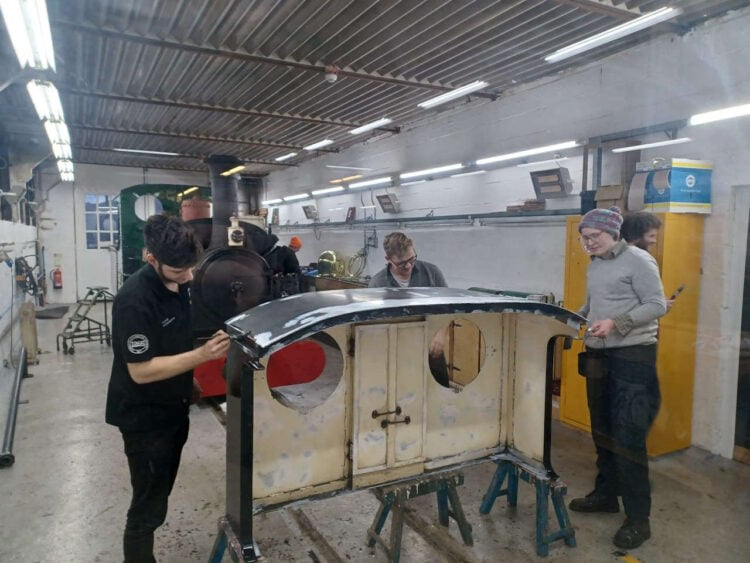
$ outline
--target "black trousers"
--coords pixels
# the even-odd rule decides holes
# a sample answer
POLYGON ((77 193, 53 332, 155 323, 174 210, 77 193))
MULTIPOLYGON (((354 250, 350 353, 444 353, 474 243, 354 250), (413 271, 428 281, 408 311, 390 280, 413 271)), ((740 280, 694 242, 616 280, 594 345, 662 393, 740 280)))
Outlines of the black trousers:
POLYGON ((125 563, 154 563, 155 559, 153 554, 154 532, 165 520, 168 506, 168 501, 179 467, 182 449, 187 439, 189 428, 189 420, 186 416, 182 424, 144 432, 122 432, 125 454, 127 455, 133 493, 127 516, 123 545, 125 563))
POLYGON ((615 351, 607 351, 607 372, 604 378, 587 378, 587 396, 593 437, 596 448, 598 473, 595 484, 595 492, 610 497, 622 496, 625 512, 628 518, 636 520, 646 519, 650 516, 651 501, 646 444, 646 437, 660 407, 660 392, 656 369, 656 346, 650 347, 640 346, 637 361, 626 359, 615 351))

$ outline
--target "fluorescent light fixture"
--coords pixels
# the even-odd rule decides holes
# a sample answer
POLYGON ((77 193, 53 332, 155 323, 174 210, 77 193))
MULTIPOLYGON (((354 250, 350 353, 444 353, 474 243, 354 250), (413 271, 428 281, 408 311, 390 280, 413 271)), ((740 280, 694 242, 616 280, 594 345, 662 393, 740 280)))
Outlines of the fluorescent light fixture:
POLYGON ((51 69, 56 71, 53 48, 45 0, 1 0, 0 7, 10 38, 21 68, 29 67, 41 70, 51 69))
POLYGON ((198 186, 194 186, 192 187, 187 189, 183 192, 183 195, 186 195, 196 191, 200 189, 199 188, 198 186))
POLYGON ((364 209, 373 209, 377 207, 374 205, 370 205, 368 206, 362 206, 359 208, 364 209))
POLYGON ((68 160, 72 159, 72 153, 71 148, 69 144, 57 143, 52 143, 52 147, 53 153, 56 159, 64 159, 68 160))
POLYGON ((63 159, 57 161, 57 166, 60 173, 73 173, 74 168, 72 161, 63 159))
POLYGON ((334 143, 334 141, 330 139, 325 139, 323 140, 304 147, 303 148, 304 150, 311 151, 330 145, 334 143))
POLYGON ((65 182, 73 182, 74 180, 74 176, 73 172, 66 172, 60 174, 61 180, 65 182))
POLYGON ((70 138, 68 128, 64 122, 44 120, 44 127, 48 138, 52 144, 58 143, 59 144, 65 144, 70 145, 70 138))
POLYGON ((329 183, 336 184, 350 181, 362 178, 364 176, 360 174, 355 174, 357 175, 353 175, 345 177, 332 180, 329 181, 329 183))
POLYGON ((282 162, 289 159, 295 157, 293 156, 297 156, 297 152, 292 152, 275 158, 274 160, 278 162, 282 162))
POLYGON ((697 125, 738 117, 750 115, 750 104, 746 104, 708 112, 693 115, 689 120, 689 125, 697 125))
POLYGON ((275 199, 266 200, 261 202, 262 205, 267 205, 278 204, 283 202, 283 199, 279 198, 275 199))
POLYGON ((405 179, 417 177, 422 176, 428 176, 433 174, 437 174, 448 171, 457 170, 463 168, 463 164, 459 163, 443 166, 422 170, 400 174, 400 179, 405 179))
POLYGON ((423 183, 427 182, 427 180, 426 179, 422 179, 420 180, 419 180, 408 182, 398 184, 403 187, 406 186, 423 183))
POLYGON ((484 170, 479 170, 477 171, 470 172, 455 174, 450 176, 451 178, 455 178, 469 176, 475 175, 484 174, 488 171, 484 170))
POLYGON ((685 143, 693 141, 691 138, 686 137, 676 139, 650 143, 630 146, 623 147, 612 149, 612 152, 617 153, 626 152, 658 147, 685 143))
POLYGON ((289 196, 284 197, 282 201, 291 201, 305 199, 310 197, 311 196, 307 193, 299 193, 301 194, 296 194, 289 196))
POLYGON ((518 164, 517 167, 531 167, 539 165, 546 164, 555 163, 567 160, 569 157, 560 157, 558 158, 548 159, 531 162, 518 164))
POLYGON ((353 189, 376 185, 391 184, 392 180, 391 176, 385 176, 387 177, 382 177, 355 183, 349 184, 349 189, 353 189))
POLYGON ((342 186, 335 186, 337 187, 332 187, 323 189, 315 190, 311 191, 312 195, 320 195, 342 191, 346 189, 342 186))
POLYGON ((113 147, 113 151, 130 153, 143 154, 155 155, 166 156, 181 156, 181 154, 172 152, 156 151, 138 149, 114 148, 113 147))
POLYGON ((510 160, 551 152, 577 147, 578 145, 577 141, 569 141, 561 143, 525 150, 486 158, 477 160, 476 165, 483 165, 510 160))
POLYGON ((326 168, 335 169, 353 170, 364 171, 371 171, 375 169, 371 168, 358 167, 350 166, 328 165, 326 165, 326 168))
POLYGON ((225 171, 220 173, 221 176, 225 176, 226 177, 239 172, 245 169, 245 165, 238 165, 225 171))
POLYGON ((675 17, 683 11, 677 8, 665 7, 652 12, 573 44, 562 48, 545 57, 544 60, 549 63, 557 62, 590 50, 675 17))
POLYGON ((489 84, 484 81, 475 81, 466 85, 440 95, 417 104, 420 107, 426 109, 434 107, 484 88, 489 84))
POLYGON ((64 121, 63 109, 60 100, 59 94, 57 89, 51 82, 39 80, 33 80, 27 83, 27 90, 40 120, 64 121))
POLYGON ((357 128, 350 130, 349 133, 355 135, 363 133, 377 128, 388 124, 392 122, 392 120, 388 118, 382 118, 368 124, 363 125, 357 128))

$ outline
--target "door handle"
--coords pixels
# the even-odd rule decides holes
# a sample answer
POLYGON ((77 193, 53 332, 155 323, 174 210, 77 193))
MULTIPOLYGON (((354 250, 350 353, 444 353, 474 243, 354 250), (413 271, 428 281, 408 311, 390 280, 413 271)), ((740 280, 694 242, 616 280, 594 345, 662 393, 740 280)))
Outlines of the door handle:
POLYGON ((386 416, 390 414, 393 414, 400 415, 402 411, 401 407, 397 406, 395 410, 391 411, 378 412, 377 410, 373 410, 372 413, 372 417, 373 419, 377 418, 381 416, 386 416))
POLYGON ((411 421, 410 416, 406 416, 404 419, 400 420, 382 420, 381 423, 381 427, 385 429, 389 426, 387 425, 399 424, 403 423, 408 425, 411 421))

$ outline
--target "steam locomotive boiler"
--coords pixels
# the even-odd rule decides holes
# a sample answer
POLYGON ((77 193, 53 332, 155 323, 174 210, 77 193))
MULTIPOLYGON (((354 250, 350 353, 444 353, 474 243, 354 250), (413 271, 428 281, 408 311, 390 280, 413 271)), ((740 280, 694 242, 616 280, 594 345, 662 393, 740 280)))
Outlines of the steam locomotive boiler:
MULTIPOLYGON (((180 197, 187 187, 181 186, 139 186, 123 190, 121 197, 123 204, 122 224, 123 240, 122 248, 123 272, 126 276, 141 267, 142 224, 149 215, 162 212, 178 214, 182 208, 183 219, 193 228, 204 248, 204 257, 195 269, 191 290, 194 336, 198 342, 209 337, 223 327, 226 320, 273 298, 294 293, 299 290, 298 280, 276 275, 275 258, 277 237, 263 229, 263 220, 255 215, 259 208, 262 185, 258 178, 239 178, 235 175, 222 176, 222 172, 237 166, 240 162, 233 156, 214 155, 208 159, 213 212, 211 217, 187 218, 184 207, 193 201, 183 199, 180 208, 180 197)), ((216 360, 198 366, 194 371, 206 397, 225 394, 225 384, 222 375, 224 360, 216 360)), ((201 196, 209 194, 207 188, 199 188, 201 196)))

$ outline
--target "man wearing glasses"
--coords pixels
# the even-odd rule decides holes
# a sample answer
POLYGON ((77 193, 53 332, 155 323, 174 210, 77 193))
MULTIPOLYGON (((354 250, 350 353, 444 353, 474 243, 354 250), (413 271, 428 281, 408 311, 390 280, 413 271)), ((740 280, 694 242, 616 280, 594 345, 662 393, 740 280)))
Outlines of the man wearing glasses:
POLYGON ((385 237, 383 245, 386 255, 387 266, 372 277, 368 287, 448 287, 445 279, 438 267, 433 264, 418 260, 412 239, 400 232, 392 232, 385 237))

